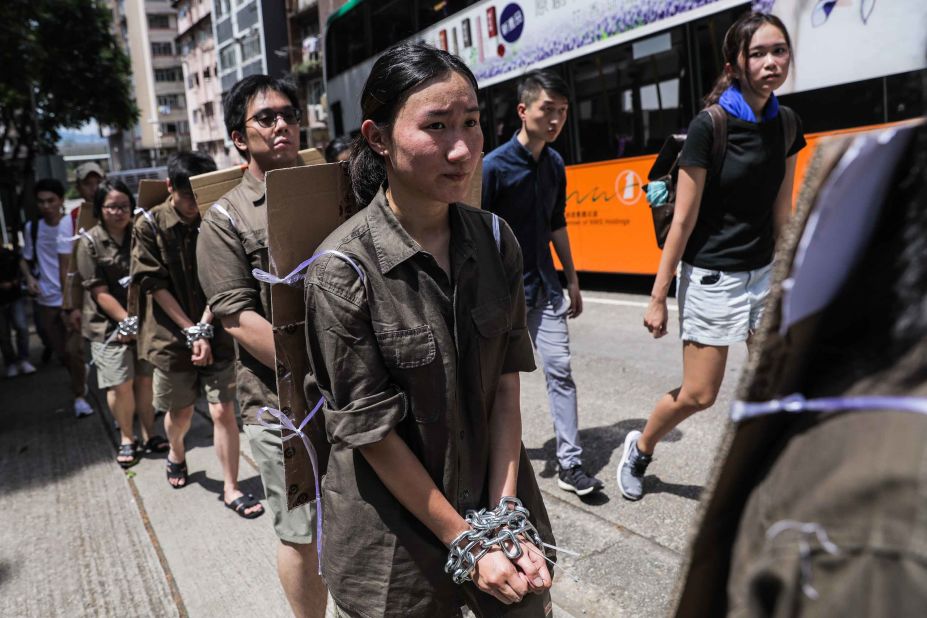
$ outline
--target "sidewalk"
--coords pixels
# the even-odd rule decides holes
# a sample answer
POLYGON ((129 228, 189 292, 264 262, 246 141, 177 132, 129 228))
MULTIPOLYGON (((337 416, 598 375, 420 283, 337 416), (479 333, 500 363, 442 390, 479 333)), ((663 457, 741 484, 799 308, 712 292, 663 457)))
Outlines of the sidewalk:
MULTIPOLYGON (((111 416, 91 397, 98 413, 81 419, 74 418, 67 395, 65 369, 52 363, 31 376, 0 381, 3 406, 0 418, 0 510, 5 524, 0 529, 0 616, 218 616, 258 615, 267 617, 292 616, 275 573, 276 539, 269 514, 255 520, 243 520, 220 503, 222 484, 218 463, 212 451, 212 427, 205 414, 195 414, 188 442, 189 486, 181 491, 170 488, 164 476, 164 456, 148 456, 126 473, 116 465, 111 416)), ((263 499, 263 489, 246 440, 242 434, 241 489, 263 499)), ((572 616, 556 605, 556 616, 572 616)))

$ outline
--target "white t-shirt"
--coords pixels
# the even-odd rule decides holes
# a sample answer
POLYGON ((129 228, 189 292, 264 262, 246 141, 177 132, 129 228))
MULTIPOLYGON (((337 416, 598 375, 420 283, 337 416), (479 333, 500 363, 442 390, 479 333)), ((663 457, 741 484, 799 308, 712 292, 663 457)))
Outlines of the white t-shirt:
MULTIPOLYGON (((43 219, 39 219, 36 243, 38 247, 39 291, 37 301, 41 306, 60 307, 63 302, 59 269, 59 254, 70 255, 73 247, 73 229, 70 215, 64 214, 56 227, 48 226, 43 219)), ((32 222, 27 222, 24 229, 23 257, 28 260, 34 259, 34 249, 32 245, 32 222)))

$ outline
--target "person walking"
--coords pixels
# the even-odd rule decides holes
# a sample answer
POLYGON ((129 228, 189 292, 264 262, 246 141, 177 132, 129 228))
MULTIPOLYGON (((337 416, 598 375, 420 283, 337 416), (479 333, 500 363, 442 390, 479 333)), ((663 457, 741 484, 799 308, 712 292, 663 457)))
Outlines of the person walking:
POLYGON ((421 44, 404 44, 388 50, 375 62, 361 95, 362 126, 348 165, 359 211, 321 243, 319 252, 333 250, 347 256, 323 255, 311 265, 305 277, 306 343, 312 381, 325 397, 325 423, 332 447, 322 489, 325 508, 322 571, 341 616, 457 616, 465 603, 479 616, 549 616, 551 579, 541 547, 522 536, 513 538, 508 555, 495 543, 476 560, 463 545, 469 534, 480 534, 463 517, 468 510, 497 505, 508 514, 517 496, 543 540, 553 543, 547 512, 521 440, 519 372, 535 369, 526 323, 520 247, 509 226, 489 213, 463 205, 482 147, 476 80, 463 62, 449 53, 421 44), (449 546, 452 559, 469 557, 476 562, 445 574, 449 546))
POLYGON ((277 550, 278 575, 294 615, 298 617, 325 616, 327 592, 319 574, 313 535, 316 505, 312 503, 288 510, 288 490, 284 475, 284 449, 280 430, 265 428, 258 423, 258 412, 262 406, 278 407, 274 337, 271 324, 270 289, 266 283, 259 283, 251 274, 253 268, 268 270, 266 187, 263 180, 268 171, 299 165, 299 101, 295 87, 289 82, 264 75, 252 75, 234 84, 224 100, 224 115, 229 136, 248 164, 240 184, 217 201, 218 207, 209 209, 204 215, 197 244, 199 280, 213 313, 237 342, 237 393, 246 435, 259 470, 279 543, 277 550))
POLYGON ((584 496, 603 489, 603 484, 584 470, 579 432, 577 390, 572 374, 568 320, 578 317, 584 309, 577 274, 573 263, 565 216, 566 200, 566 180, 564 160, 551 145, 557 138, 566 123, 570 92, 564 81, 553 72, 531 71, 524 76, 519 84, 517 109, 522 125, 513 138, 487 155, 483 164, 482 207, 501 216, 512 228, 524 253, 524 283, 529 333, 543 365, 556 441, 556 454, 559 468, 558 487, 584 496), (567 296, 565 296, 548 247, 552 242, 563 267, 567 283, 567 296))
POLYGON ((139 462, 140 446, 134 435, 134 418, 138 412, 145 449, 163 453, 168 446, 166 439, 154 433, 154 411, 151 405, 152 369, 150 364, 138 358, 135 342, 138 329, 137 318, 130 318, 127 311, 127 278, 130 272, 131 252, 131 224, 135 201, 129 189, 121 181, 99 187, 92 205, 98 224, 79 237, 76 258, 79 276, 87 293, 82 295, 83 308, 81 324, 82 336, 89 341, 99 389, 106 391, 107 403, 119 427, 120 443, 116 460, 125 469, 139 462))
POLYGON ((24 246, 23 257, 29 267, 25 269, 28 293, 35 298, 35 313, 36 327, 45 333, 54 353, 68 370, 74 411, 77 418, 93 414, 93 409, 85 399, 84 358, 68 352, 66 344, 66 329, 62 307, 62 293, 73 244, 73 229, 70 218, 64 215, 64 188, 61 182, 50 177, 36 182, 34 189, 40 217, 27 223, 24 230, 24 246))
POLYGON ((29 361, 29 335, 25 300, 22 293, 22 283, 25 275, 20 254, 14 249, 3 246, 0 249, 0 346, 5 366, 4 376, 8 378, 35 373, 36 369, 29 361), (10 330, 15 331, 15 350, 10 330))
POLYGON ((167 478, 172 487, 179 489, 187 485, 184 438, 191 425, 195 402, 200 390, 204 389, 214 427, 215 451, 223 471, 223 500, 226 506, 244 518, 255 518, 263 514, 263 507, 254 496, 243 494, 238 487, 239 433, 235 415, 234 343, 220 324, 213 324, 213 316, 197 278, 196 247, 200 216, 189 181, 189 177, 217 170, 210 156, 197 152, 173 153, 168 160, 168 199, 137 220, 134 226, 132 280, 153 299, 140 330, 140 355, 154 365, 153 389, 155 408, 166 411, 165 426, 170 446, 167 459, 167 478))
POLYGON ((642 432, 633 430, 626 436, 616 476, 623 497, 636 501, 644 495, 644 474, 661 439, 689 416, 712 406, 721 386, 730 344, 748 342, 759 323, 768 293, 775 241, 791 213, 796 154, 806 145, 797 115, 779 105, 773 92, 786 81, 792 59, 791 41, 782 22, 771 14, 747 13, 736 21, 726 33, 723 45, 724 71, 705 101, 706 105, 719 104, 726 116, 726 149, 719 172, 712 174, 713 119, 705 109, 692 120, 680 158, 675 211, 643 322, 655 339, 667 334, 667 294, 678 265, 679 334, 683 344, 683 384, 659 399, 642 432), (786 136, 791 121, 793 136, 786 136))

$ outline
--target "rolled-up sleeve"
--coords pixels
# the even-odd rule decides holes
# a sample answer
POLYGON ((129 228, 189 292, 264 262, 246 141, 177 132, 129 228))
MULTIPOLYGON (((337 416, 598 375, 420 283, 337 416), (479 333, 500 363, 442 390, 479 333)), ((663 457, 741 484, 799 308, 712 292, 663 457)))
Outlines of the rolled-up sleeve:
POLYGON ((197 242, 197 259, 199 280, 210 307, 215 315, 220 318, 227 317, 245 310, 260 310, 260 291, 259 284, 251 274, 251 266, 238 233, 226 217, 217 216, 214 210, 210 209, 206 212, 201 225, 197 242))
POLYGON ((84 236, 79 239, 76 254, 77 272, 81 281, 84 289, 89 290, 97 286, 106 285, 104 275, 98 263, 96 253, 90 239, 84 236))
POLYGON ((526 305, 523 278, 523 258, 517 239, 507 223, 502 220, 502 236, 501 251, 511 300, 511 321, 512 327, 509 333, 505 356, 502 366, 502 373, 530 372, 536 369, 531 341, 527 326, 526 315, 526 305))
POLYGON ((156 290, 169 288, 170 276, 166 265, 162 262, 157 240, 157 233, 150 222, 144 217, 139 217, 136 221, 133 228, 133 245, 131 267, 131 275, 133 283, 137 284, 143 293, 150 293, 156 290))
MULTIPOLYGON (((309 364, 317 385, 327 402, 325 408, 326 431, 332 444, 343 444, 351 449, 380 441, 404 418, 408 407, 406 395, 393 384, 380 352, 366 307, 338 286, 314 279, 311 271, 306 283, 306 336, 309 364)), ((357 276, 349 267, 344 266, 350 273, 356 280, 357 276)), ((355 289, 360 289, 363 285, 356 282, 355 289)), ((339 267, 333 264, 328 269, 339 267)))

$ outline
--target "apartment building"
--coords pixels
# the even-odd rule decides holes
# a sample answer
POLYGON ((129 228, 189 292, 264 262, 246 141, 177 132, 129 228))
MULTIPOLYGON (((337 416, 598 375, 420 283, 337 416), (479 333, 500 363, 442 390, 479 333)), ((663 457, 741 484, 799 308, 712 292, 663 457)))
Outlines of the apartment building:
POLYGON ((131 61, 134 96, 141 113, 137 127, 130 132, 112 131, 109 135, 111 159, 114 170, 163 165, 171 151, 190 149, 190 129, 185 97, 183 71, 175 40, 177 33, 177 13, 169 0, 111 0, 115 26, 131 61))
POLYGON ((276 76, 288 75, 290 68, 285 4, 280 0, 214 0, 213 24, 214 36, 218 53, 218 64, 221 92, 225 93, 239 80, 249 75, 261 73, 276 76))
POLYGON ((297 83, 303 115, 305 119, 301 132, 301 141, 308 146, 323 148, 330 140, 325 102, 325 91, 323 75, 323 52, 320 10, 325 10, 318 0, 287 0, 290 63, 293 77, 297 83))
POLYGON ((172 5, 177 11, 177 26, 176 45, 180 54, 187 105, 186 109, 190 132, 191 148, 210 154, 220 169, 239 163, 241 159, 228 140, 224 123, 218 64, 212 21, 213 0, 173 0, 172 5))

